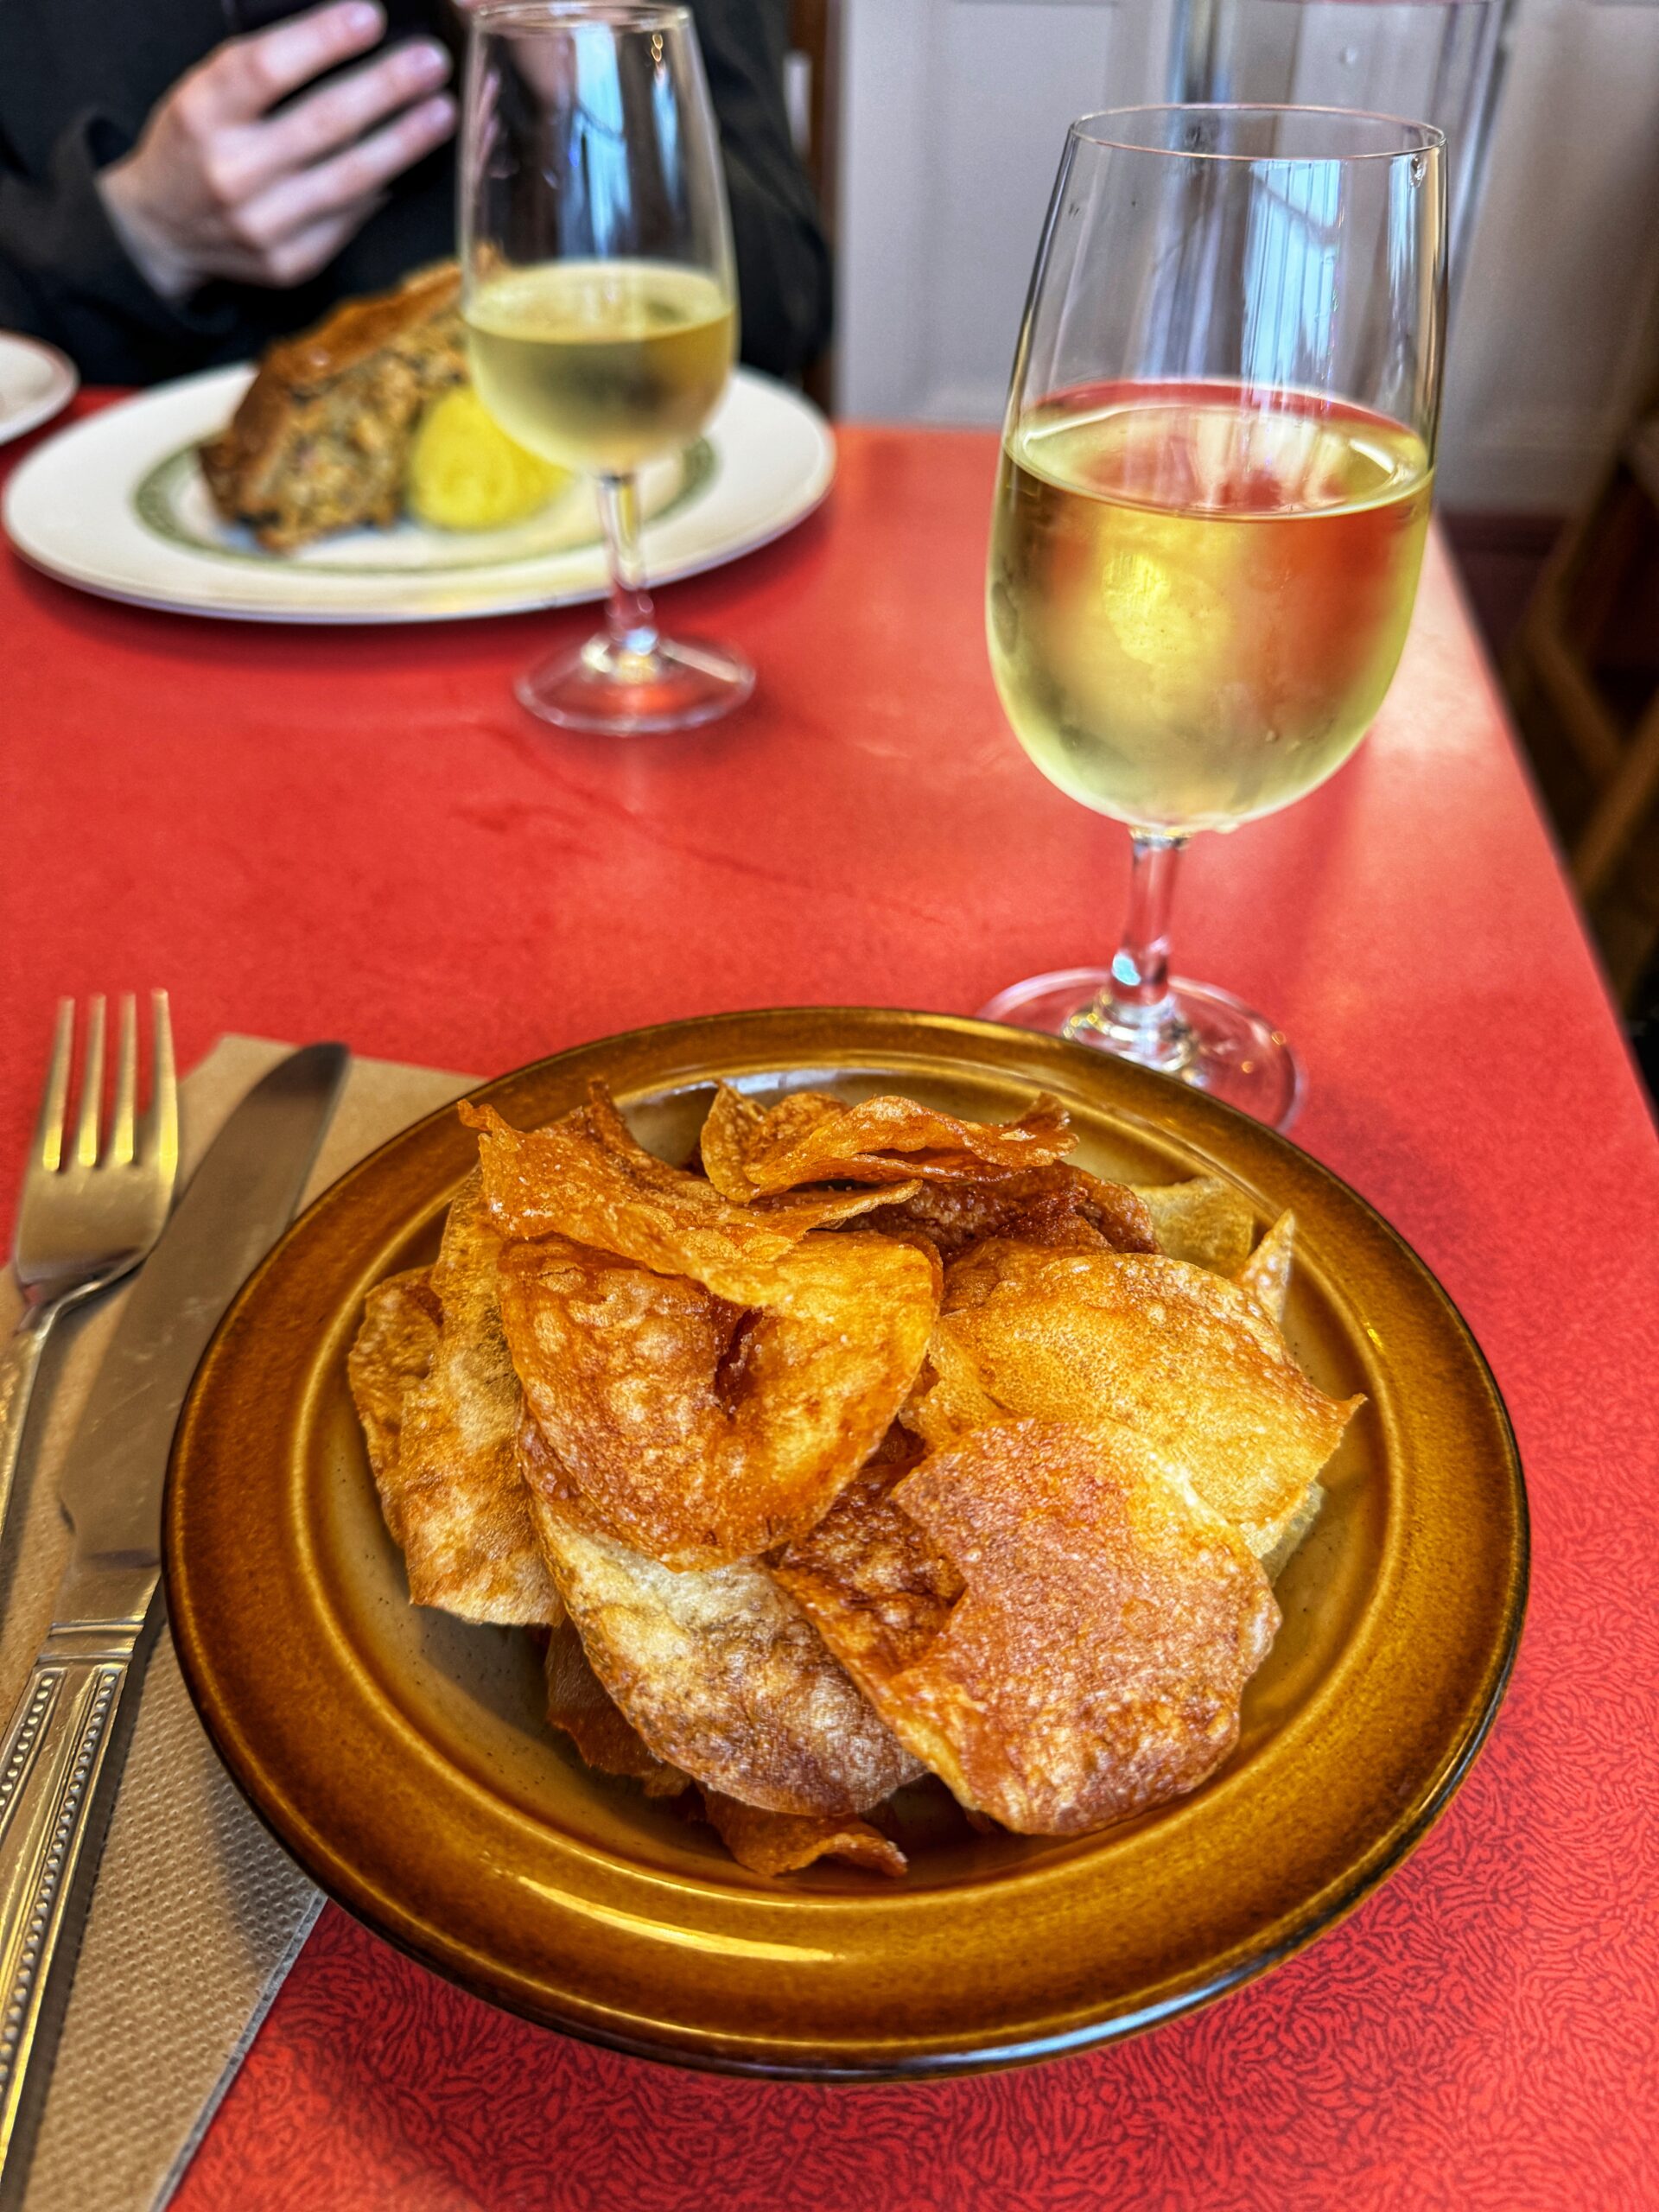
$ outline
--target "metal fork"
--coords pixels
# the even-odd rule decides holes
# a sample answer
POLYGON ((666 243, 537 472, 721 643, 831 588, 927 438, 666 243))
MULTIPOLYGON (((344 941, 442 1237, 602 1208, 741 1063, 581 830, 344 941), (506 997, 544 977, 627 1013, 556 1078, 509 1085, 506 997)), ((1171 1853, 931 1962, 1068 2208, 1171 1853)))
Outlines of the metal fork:
POLYGON ((25 1172, 13 1262, 24 1301, 23 1312, 0 1353, 0 1537, 3 1533, 32 1388, 47 1336, 62 1312, 130 1272, 150 1251, 168 1218, 177 1179, 179 1145, 176 1078, 167 994, 151 993, 154 1039, 150 1103, 141 1120, 137 1117, 137 1029, 135 999, 127 994, 119 1001, 112 1115, 104 1136, 105 1001, 96 995, 88 1001, 79 1109, 72 1141, 66 1124, 76 1014, 73 998, 60 1001, 53 1054, 33 1146, 25 1172))

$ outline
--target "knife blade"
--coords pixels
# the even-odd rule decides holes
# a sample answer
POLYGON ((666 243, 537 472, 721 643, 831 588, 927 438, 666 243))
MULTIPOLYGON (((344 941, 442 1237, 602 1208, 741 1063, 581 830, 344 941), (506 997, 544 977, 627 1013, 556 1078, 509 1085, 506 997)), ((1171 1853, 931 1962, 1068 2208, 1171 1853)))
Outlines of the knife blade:
POLYGON ((59 1493, 73 1527, 74 1544, 54 1615, 54 1627, 83 1619, 141 1618, 158 1575, 162 1497, 170 1444, 182 1399, 207 1343, 234 1295, 292 1218, 350 1060, 346 1046, 320 1042, 290 1054, 256 1084, 226 1120, 188 1183, 151 1255, 140 1271, 92 1386, 67 1453, 59 1493))
POLYGON ((71 1442, 60 1494, 74 1527, 72 1554, 59 1587, 51 1629, 0 1741, 0 2205, 21 2203, 54 2032, 48 1993, 66 1993, 70 1959, 54 1977, 57 1947, 84 1871, 91 1872, 118 1776, 117 1721, 143 1667, 141 1638, 159 1578, 161 1506, 168 1453, 181 1403, 208 1340, 239 1287, 292 1218, 350 1058, 343 1046, 321 1043, 292 1053, 264 1077, 234 1109, 208 1149, 134 1284, 71 1442))

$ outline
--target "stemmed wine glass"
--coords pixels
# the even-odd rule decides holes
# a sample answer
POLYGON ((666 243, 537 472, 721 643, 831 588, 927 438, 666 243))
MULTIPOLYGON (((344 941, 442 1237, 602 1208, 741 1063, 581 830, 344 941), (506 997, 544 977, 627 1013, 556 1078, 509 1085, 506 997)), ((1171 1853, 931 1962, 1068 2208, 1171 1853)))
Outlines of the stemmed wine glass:
POLYGON ((684 728, 721 715, 749 696, 753 672, 732 652, 698 641, 669 641, 658 632, 641 557, 639 471, 685 447, 706 424, 726 387, 736 351, 737 304, 731 232, 718 139, 701 57, 687 8, 620 0, 485 0, 472 8, 459 177, 462 307, 475 385, 485 407, 513 438, 543 458, 594 477, 612 585, 607 631, 528 672, 515 688, 526 708, 551 723, 617 735, 684 728))
POLYGON ((1192 833, 1234 827, 1297 800, 1338 768, 1363 737, 1391 683, 1409 621, 1427 528, 1440 392, 1445 283, 1443 139, 1432 127, 1341 110, 1195 105, 1120 110, 1084 118, 1071 127, 1046 221, 1014 368, 995 504, 988 577, 988 640, 998 694, 1021 745, 1058 788, 1132 830, 1129 921, 1111 966, 1051 973, 1005 989, 982 1010, 988 1017, 1053 1031, 1174 1073, 1281 1127, 1295 1111, 1300 1077, 1288 1044, 1266 1019, 1219 988, 1170 978, 1166 942, 1177 860, 1192 833))

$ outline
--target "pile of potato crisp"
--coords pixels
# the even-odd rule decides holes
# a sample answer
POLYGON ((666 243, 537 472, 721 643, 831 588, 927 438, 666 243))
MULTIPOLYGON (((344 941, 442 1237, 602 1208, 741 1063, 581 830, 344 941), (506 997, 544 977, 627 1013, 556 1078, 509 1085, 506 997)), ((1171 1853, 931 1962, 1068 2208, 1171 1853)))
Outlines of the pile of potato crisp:
POLYGON ((1193 1789, 1236 1744, 1241 1694, 1280 1624, 1269 1580, 1319 1510, 1318 1477, 1360 1401, 1332 1402, 1303 1375, 1281 1333, 1294 1230, 1287 1215, 1256 1244, 1248 1203, 1219 1179, 1131 1190, 1072 1167, 1065 1109, 1045 1095, 1016 1122, 987 1127, 893 1096, 853 1103, 805 1090, 765 1106, 722 1084, 685 1168, 644 1150, 601 1085, 581 1109, 531 1132, 463 1104, 480 1159, 453 1203, 437 1261, 372 1291, 348 1369, 386 1522, 404 1557, 414 1602, 545 1634, 549 1716, 591 1766, 699 1810, 746 1867, 778 1875, 828 1855, 889 1874, 906 1871, 886 1801, 930 1770, 977 1824, 1049 1836, 1091 1832, 1193 1789))

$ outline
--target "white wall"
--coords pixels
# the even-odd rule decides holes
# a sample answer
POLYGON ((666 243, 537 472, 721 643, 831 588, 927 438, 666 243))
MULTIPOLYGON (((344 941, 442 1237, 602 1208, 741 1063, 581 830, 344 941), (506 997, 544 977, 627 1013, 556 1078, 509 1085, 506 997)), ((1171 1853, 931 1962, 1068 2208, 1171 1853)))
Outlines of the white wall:
POLYGON ((1171 0, 843 0, 842 114, 839 155, 837 409, 854 416, 963 423, 999 420, 1034 251, 1070 119, 1121 99, 1159 97, 1168 44, 1171 0))
POLYGON ((1567 512, 1585 496, 1649 384, 1659 344, 1659 5, 1601 0, 1520 0, 1484 198, 1448 356, 1440 487, 1446 503, 1465 509, 1567 512))
MULTIPOLYGON (((966 423, 998 420, 1036 238, 1069 118, 1091 106, 1164 96, 1173 0, 844 0, 837 406, 852 417, 966 423)), ((1449 354, 1440 496, 1464 508, 1562 512, 1584 495, 1659 353, 1659 4, 1645 0, 1517 0, 1481 215, 1472 238, 1449 354)))

